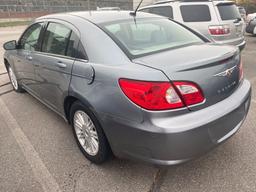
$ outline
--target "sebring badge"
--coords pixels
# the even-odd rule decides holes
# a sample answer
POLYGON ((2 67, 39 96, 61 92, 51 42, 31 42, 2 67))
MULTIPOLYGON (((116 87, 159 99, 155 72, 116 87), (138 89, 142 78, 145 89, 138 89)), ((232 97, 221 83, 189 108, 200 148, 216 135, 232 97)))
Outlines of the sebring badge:
POLYGON ((233 72, 236 68, 238 66, 234 66, 234 67, 228 69, 220 73, 213 75, 215 76, 226 77, 230 77, 233 72))

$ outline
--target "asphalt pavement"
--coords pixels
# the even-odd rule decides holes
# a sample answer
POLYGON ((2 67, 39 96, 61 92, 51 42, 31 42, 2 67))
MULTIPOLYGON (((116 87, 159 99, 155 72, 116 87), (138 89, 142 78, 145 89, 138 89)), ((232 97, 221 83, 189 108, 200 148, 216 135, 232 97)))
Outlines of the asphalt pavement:
MULTIPOLYGON (((64 192, 150 192, 154 191, 169 192, 228 192, 232 191, 245 192, 256 192, 256 96, 253 91, 251 106, 247 119, 238 133, 222 145, 200 158, 181 165, 168 167, 159 167, 131 161, 114 158, 102 165, 95 165, 86 160, 79 150, 73 137, 71 127, 60 117, 31 96, 26 93, 20 94, 13 92, 5 70, 1 61, 0 66, 0 192, 29 192, 51 192, 55 191, 64 192)), ((247 44, 246 49, 242 52, 244 64, 245 77, 251 81, 254 90, 256 87, 256 37, 247 35, 247 44)), ((3 42, 18 38, 19 34, 24 30, 24 27, 16 27, 12 28, 0 28, 0 58, 3 53, 2 46, 3 42)))

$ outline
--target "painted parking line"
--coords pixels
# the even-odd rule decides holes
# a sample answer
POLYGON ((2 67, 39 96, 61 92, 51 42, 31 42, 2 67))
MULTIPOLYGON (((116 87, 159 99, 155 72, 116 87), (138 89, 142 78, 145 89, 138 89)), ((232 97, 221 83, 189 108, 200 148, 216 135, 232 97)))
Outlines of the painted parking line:
POLYGON ((4 120, 9 129, 16 140, 27 161, 30 165, 31 167, 36 180, 40 183, 44 191, 45 192, 61 192, 60 188, 53 176, 52 176, 47 168, 30 142, 20 127, 15 119, 10 112, 8 108, 2 99, 0 97, 0 114, 4 120))
POLYGON ((7 94, 13 91, 13 89, 9 90, 6 91, 2 92, 1 91, 0 89, 0 96, 6 95, 7 94))
POLYGON ((6 82, 8 83, 1 84, 0 87, 1 87, 11 84, 10 82, 6 82))
POLYGON ((0 72, 0 77, 2 75, 6 75, 8 73, 6 72, 2 72, 1 74, 0 72))

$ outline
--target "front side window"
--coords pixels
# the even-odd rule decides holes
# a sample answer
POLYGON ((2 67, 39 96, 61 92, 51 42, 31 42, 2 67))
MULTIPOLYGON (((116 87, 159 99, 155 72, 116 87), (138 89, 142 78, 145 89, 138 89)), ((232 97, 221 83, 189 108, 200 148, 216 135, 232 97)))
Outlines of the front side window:
POLYGON ((63 25, 56 23, 49 23, 49 24, 45 33, 44 39, 43 41, 42 50, 43 52, 55 54, 60 55, 66 55, 67 49, 69 42, 70 37, 72 30, 63 25))
POLYGON ((23 49, 31 51, 35 51, 39 49, 38 44, 38 42, 41 30, 43 23, 36 23, 27 29, 23 36, 21 37, 20 41, 20 45, 21 49, 23 49))
POLYGON ((217 6, 222 20, 231 20, 240 19, 241 17, 241 16, 238 9, 235 4, 220 4, 217 6))
POLYGON ((184 23, 185 22, 207 22, 211 21, 211 16, 209 8, 207 5, 181 5, 180 8, 184 23))
POLYGON ((135 21, 133 20, 115 22, 110 24, 103 24, 103 30, 111 36, 112 38, 130 57, 135 58, 145 55, 151 54, 155 52, 160 52, 169 49, 190 44, 198 43, 202 43, 204 42, 201 38, 194 34, 190 31, 178 24, 165 18, 157 18, 153 19, 139 19, 135 21))

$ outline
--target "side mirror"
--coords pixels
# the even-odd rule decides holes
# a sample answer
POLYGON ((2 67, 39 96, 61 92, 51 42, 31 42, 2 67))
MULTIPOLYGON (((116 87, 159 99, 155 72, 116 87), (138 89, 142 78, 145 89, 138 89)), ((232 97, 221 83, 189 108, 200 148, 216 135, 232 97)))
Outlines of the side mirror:
POLYGON ((6 50, 13 50, 17 49, 17 44, 16 40, 14 40, 4 43, 3 48, 6 50))

